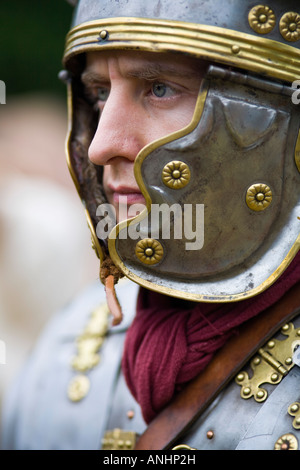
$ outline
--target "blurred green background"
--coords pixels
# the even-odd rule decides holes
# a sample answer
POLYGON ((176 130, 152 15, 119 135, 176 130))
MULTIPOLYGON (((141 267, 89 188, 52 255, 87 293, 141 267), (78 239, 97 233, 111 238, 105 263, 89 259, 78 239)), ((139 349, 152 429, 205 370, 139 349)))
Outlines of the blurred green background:
POLYGON ((71 22, 73 7, 64 0, 0 0, 0 79, 6 83, 6 103, 10 96, 22 93, 43 92, 48 92, 65 98, 65 85, 58 80, 58 73, 62 68, 62 58, 66 33, 69 29, 71 22))

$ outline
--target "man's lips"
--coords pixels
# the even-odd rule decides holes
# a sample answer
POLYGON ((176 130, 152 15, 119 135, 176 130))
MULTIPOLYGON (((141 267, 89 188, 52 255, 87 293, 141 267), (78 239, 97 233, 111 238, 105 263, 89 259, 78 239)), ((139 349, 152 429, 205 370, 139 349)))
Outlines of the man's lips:
POLYGON ((139 203, 143 203, 146 201, 145 200, 141 193, 125 193, 127 194, 121 193, 113 193, 113 202, 117 204, 125 204, 130 205, 139 203))
POLYGON ((109 191, 110 191, 113 203, 120 204, 128 204, 128 205, 141 203, 145 203, 145 200, 142 194, 139 189, 120 186, 117 187, 109 186, 109 191))

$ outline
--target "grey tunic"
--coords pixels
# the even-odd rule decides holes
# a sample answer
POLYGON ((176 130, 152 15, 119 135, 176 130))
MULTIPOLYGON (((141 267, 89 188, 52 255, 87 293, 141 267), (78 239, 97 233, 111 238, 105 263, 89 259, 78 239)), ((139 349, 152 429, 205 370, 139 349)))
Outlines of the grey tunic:
MULTIPOLYGON (((84 450, 101 449, 101 444, 105 431, 117 428, 142 434, 146 427, 138 405, 128 390, 120 369, 125 333, 132 320, 135 310, 138 286, 128 281, 123 281, 117 288, 118 297, 124 311, 124 319, 121 325, 110 328, 100 351, 100 362, 86 373, 90 382, 90 388, 86 396, 78 402, 72 402, 67 395, 68 385, 76 373, 71 366, 71 361, 76 351, 76 339, 82 332, 94 308, 105 301, 104 291, 100 284, 93 285, 84 292, 71 304, 55 316, 40 339, 35 349, 7 395, 3 407, 2 440, 2 449, 66 449, 84 450)), ((252 398, 246 400, 240 397, 240 386, 233 380, 177 444, 184 444, 196 449, 226 450, 233 449, 266 449, 271 450, 282 443, 282 437, 287 435, 291 446, 298 447, 300 430, 295 424, 297 417, 300 424, 300 415, 291 416, 288 410, 293 403, 300 404, 300 367, 295 365, 279 384, 263 386, 268 389, 268 398, 260 404, 252 398)), ((300 316, 293 323, 298 330, 300 343, 300 316)))

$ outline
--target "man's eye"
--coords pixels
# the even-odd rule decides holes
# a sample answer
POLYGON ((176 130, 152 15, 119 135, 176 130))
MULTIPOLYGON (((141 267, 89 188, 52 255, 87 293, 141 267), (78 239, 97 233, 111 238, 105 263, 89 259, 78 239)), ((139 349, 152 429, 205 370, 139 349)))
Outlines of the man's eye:
POLYGON ((108 88, 98 88, 97 91, 97 100, 102 101, 106 101, 108 99, 109 93, 110 92, 108 88))
POLYGON ((166 96, 169 87, 168 87, 163 83, 153 83, 152 86, 152 93, 156 96, 160 98, 166 96))

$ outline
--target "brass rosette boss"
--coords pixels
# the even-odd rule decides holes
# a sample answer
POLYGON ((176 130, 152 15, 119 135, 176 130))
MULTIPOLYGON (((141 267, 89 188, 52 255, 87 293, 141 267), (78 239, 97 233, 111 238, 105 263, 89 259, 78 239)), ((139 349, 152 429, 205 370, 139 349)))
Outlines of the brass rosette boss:
POLYGON ((163 257, 164 251, 161 243, 157 240, 151 238, 147 238, 141 240, 136 244, 135 253, 138 259, 143 263, 149 265, 157 264, 163 257))
POLYGON ((252 29, 259 34, 266 34, 272 31, 274 27, 276 22, 276 18, 274 12, 268 6, 264 5, 257 5, 250 10, 248 17, 249 24, 252 29))
POLYGON ((300 39, 300 16, 298 13, 294 12, 286 12, 281 18, 279 24, 279 29, 282 36, 285 40, 290 42, 294 42, 300 39))
POLYGON ((190 170, 187 164, 181 161, 172 161, 165 165, 162 171, 162 180, 164 184, 168 187, 172 189, 180 189, 184 187, 189 183, 191 175, 190 170))
POLYGON ((258 183, 250 186, 247 191, 246 196, 246 202, 249 208, 254 211, 261 211, 266 209, 270 204, 272 200, 273 195, 271 189, 267 184, 258 183))

